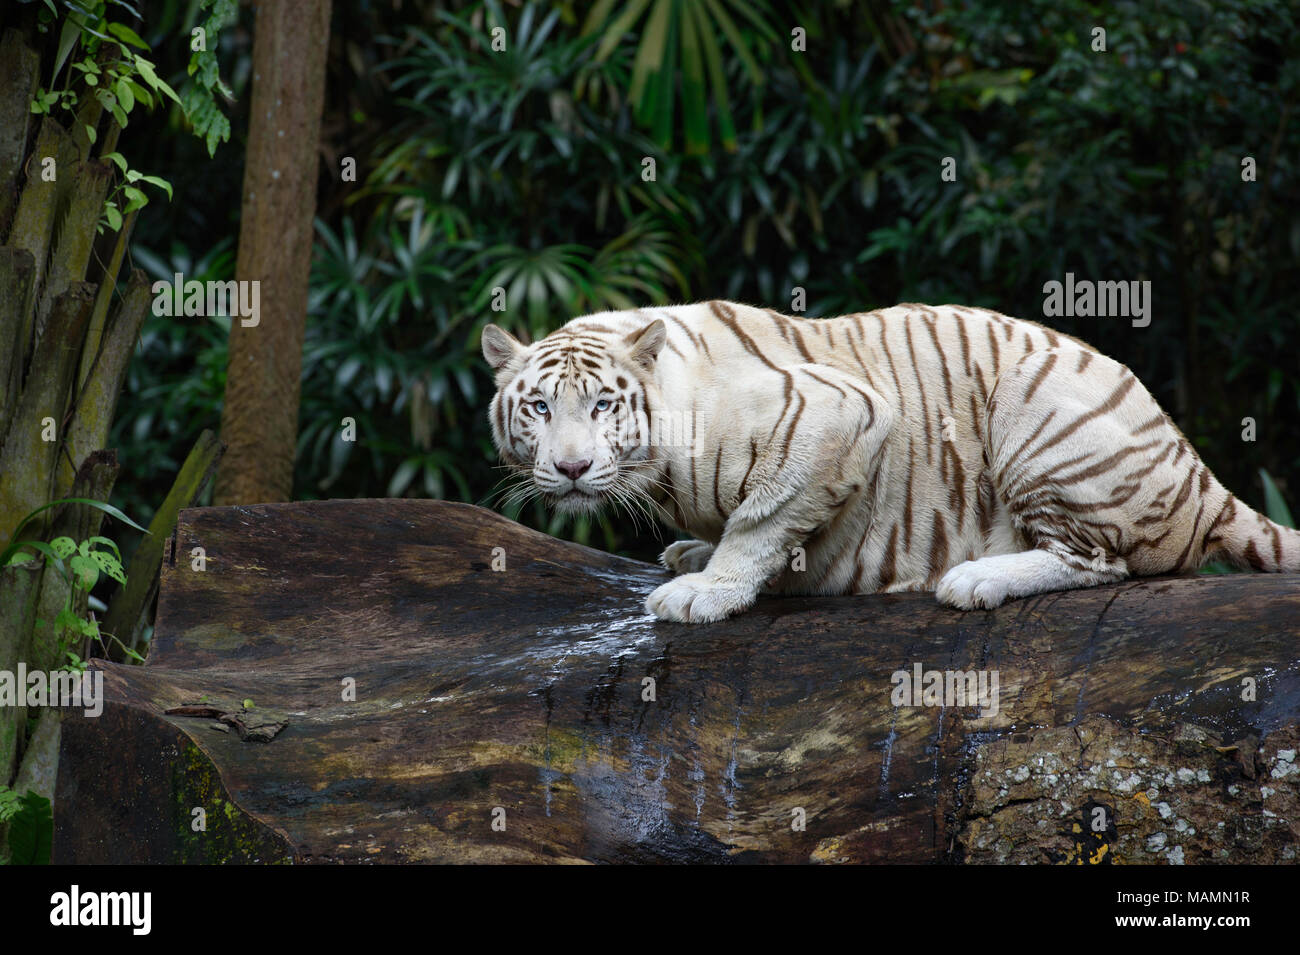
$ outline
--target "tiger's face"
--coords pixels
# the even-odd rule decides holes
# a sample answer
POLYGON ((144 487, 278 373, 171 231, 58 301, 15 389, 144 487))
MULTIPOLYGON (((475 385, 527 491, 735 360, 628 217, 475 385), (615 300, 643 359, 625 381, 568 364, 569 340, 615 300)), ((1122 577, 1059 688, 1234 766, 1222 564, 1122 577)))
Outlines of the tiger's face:
POLYGON ((650 402, 654 390, 653 365, 666 337, 665 325, 658 319, 626 336, 602 331, 562 329, 528 347, 504 330, 490 323, 481 334, 483 355, 495 373, 497 389, 489 411, 495 445, 507 464, 530 477, 519 497, 541 495, 553 509, 568 513, 594 512, 610 501, 643 495, 650 477, 644 471, 653 454, 649 442, 650 402))

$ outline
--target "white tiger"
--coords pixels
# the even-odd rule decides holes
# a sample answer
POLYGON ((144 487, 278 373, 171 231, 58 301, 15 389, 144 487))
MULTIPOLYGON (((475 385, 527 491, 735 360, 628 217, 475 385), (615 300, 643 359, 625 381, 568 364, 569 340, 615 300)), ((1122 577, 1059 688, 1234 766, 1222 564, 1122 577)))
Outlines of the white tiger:
POLYGON ((834 595, 933 589, 942 603, 961 609, 994 608, 1011 598, 1196 568, 1213 556, 1265 571, 1300 571, 1300 533, 1270 522, 1222 487, 1132 371, 1080 341, 1037 324, 981 309, 910 304, 832 319, 801 319, 727 301, 582 316, 529 347, 492 324, 483 330, 482 348, 498 386, 489 410, 494 440, 501 455, 559 510, 591 510, 611 501, 651 506, 660 518, 698 539, 671 544, 660 559, 679 576, 650 593, 646 608, 665 620, 708 623, 744 610, 763 592, 834 595))

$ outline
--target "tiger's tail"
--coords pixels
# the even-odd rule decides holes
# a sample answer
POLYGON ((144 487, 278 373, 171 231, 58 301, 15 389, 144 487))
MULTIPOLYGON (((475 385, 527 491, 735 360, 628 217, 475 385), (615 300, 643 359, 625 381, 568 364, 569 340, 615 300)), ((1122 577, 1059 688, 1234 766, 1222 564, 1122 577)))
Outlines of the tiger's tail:
POLYGON ((1209 533, 1207 541, 1207 556, 1221 558, 1238 567, 1265 572, 1300 572, 1300 531, 1280 525, 1254 510, 1230 494, 1228 500, 1209 533))

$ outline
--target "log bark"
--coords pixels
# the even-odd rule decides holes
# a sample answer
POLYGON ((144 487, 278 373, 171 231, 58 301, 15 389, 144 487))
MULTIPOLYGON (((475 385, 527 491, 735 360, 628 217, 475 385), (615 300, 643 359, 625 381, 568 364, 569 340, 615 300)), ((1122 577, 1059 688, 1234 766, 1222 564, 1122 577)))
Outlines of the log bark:
MULTIPOLYGON (((21 391, 24 368, 20 358, 24 351, 21 338, 26 322, 26 314, 21 310, 27 299, 35 267, 34 259, 27 250, 0 246, 0 422, 10 422, 21 391)), ((2 452, 8 433, 8 427, 0 427, 0 452, 2 452)))
POLYGON ((114 168, 108 160, 85 160, 71 165, 71 176, 77 187, 71 191, 67 210, 63 213, 51 255, 49 269, 45 278, 36 320, 37 335, 45 335, 50 314, 61 296, 71 288, 84 282, 94 246, 97 225, 114 176, 114 168))
MULTIPOLYGON (((0 648, 0 671, 13 673, 29 641, 36 617, 36 606, 44 565, 15 565, 0 569, 0 648)), ((17 766, 17 757, 25 725, 17 719, 17 708, 6 708, 0 715, 0 780, 7 782, 12 779, 17 766)))
MULTIPOLYGON (((5 478, 0 484, 0 549, 9 544, 11 535, 27 515, 43 504, 63 495, 56 493, 62 489, 55 486, 56 460, 61 444, 60 440, 47 440, 46 419, 53 419, 56 439, 62 435, 85 330, 90 318, 95 288, 87 283, 73 283, 53 305, 47 332, 37 344, 34 358, 12 418, 0 424, 7 432, 0 452, 0 472, 5 478)), ((34 535, 41 533, 48 522, 48 514, 28 529, 34 535)))
POLYGON ((208 861, 387 862, 1294 862, 1299 840, 1300 578, 1266 575, 1160 578, 1020 600, 991 612, 955 613, 925 594, 761 600, 751 612, 715 625, 691 627, 647 617, 641 602, 666 571, 553 539, 479 508, 440 502, 377 499, 184 510, 165 556, 153 650, 144 668, 103 663, 106 705, 97 719, 69 710, 63 724, 54 861, 65 863, 208 861), (892 674, 923 669, 997 672, 999 707, 894 705, 892 674))
POLYGON ((56 489, 62 490, 71 484, 76 471, 89 454, 108 446, 113 421, 139 335, 150 306, 150 285, 142 270, 134 270, 125 284, 118 305, 104 327, 94 329, 95 309, 99 307, 103 296, 96 297, 81 354, 80 369, 74 381, 72 404, 74 410, 65 433, 66 454, 57 461, 56 489))
POLYGON ((27 250, 32 256, 35 268, 27 287, 27 297, 19 308, 25 322, 19 332, 18 366, 27 369, 37 337, 37 293, 45 285, 49 252, 74 182, 72 171, 77 160, 77 151, 70 136, 56 120, 46 115, 38 128, 36 144, 25 163, 26 180, 21 190, 7 242, 9 246, 27 250), (54 159, 54 179, 45 179, 45 161, 54 159))
POLYGON ((18 198, 20 174, 31 120, 30 103, 38 87, 40 58, 39 53, 27 45, 21 30, 5 29, 0 39, 0 239, 6 235, 18 198))

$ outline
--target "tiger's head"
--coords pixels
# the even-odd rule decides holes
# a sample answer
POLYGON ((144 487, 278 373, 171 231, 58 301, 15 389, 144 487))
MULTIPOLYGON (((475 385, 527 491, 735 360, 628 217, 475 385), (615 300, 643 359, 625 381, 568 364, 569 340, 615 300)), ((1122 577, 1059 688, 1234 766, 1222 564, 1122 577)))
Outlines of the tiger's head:
POLYGON ((539 493, 555 510, 568 513, 594 512, 610 501, 629 503, 644 496, 652 478, 653 449, 649 440, 652 409, 659 403, 653 368, 667 337, 663 321, 657 319, 627 332, 604 329, 586 322, 572 330, 566 326, 528 347, 493 323, 484 328, 481 340, 482 353, 494 373, 497 390, 488 409, 494 441, 505 464, 530 477, 517 494, 522 500, 539 493))

